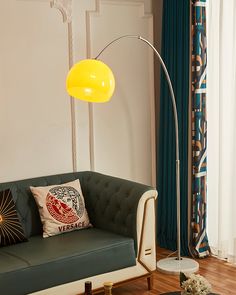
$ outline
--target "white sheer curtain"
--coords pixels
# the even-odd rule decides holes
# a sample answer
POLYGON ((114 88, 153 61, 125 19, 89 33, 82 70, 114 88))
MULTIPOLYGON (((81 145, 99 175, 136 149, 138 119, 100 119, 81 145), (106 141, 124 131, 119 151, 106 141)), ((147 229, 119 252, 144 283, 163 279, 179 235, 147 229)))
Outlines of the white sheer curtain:
POLYGON ((209 241, 212 251, 221 258, 226 258, 229 262, 236 263, 236 0, 208 0, 207 14, 208 58, 207 91, 208 131, 208 227, 207 229, 209 241))

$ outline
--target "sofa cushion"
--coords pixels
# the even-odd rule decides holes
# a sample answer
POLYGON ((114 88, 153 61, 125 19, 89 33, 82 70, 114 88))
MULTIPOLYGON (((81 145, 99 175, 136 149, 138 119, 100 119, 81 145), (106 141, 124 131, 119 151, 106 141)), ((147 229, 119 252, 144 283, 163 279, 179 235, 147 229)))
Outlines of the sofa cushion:
POLYGON ((45 186, 35 187, 29 186, 32 192, 39 209, 40 216, 43 226, 43 238, 63 233, 88 227, 90 226, 89 218, 85 206, 84 198, 82 192, 79 179, 70 182, 58 185, 45 186))
POLYGON ((21 180, 3 183, 0 184, 0 190, 10 189, 12 193, 13 198, 19 218, 25 233, 27 237, 33 236, 38 234, 42 235, 42 226, 39 214, 37 205, 34 199, 30 190, 30 186, 47 186, 51 185, 60 184, 72 181, 79 178, 80 179, 82 178, 83 172, 78 172, 76 173, 69 173, 57 175, 47 176, 21 180))
POLYGON ((12 198, 12 196, 11 192, 9 189, 2 191, 0 193, 0 247, 14 244, 22 242, 27 240, 25 236, 24 232, 18 217, 14 202, 12 198))
POLYGON ((136 262, 133 239, 95 228, 90 228, 54 236, 49 239, 44 239, 39 236, 34 236, 30 238, 28 243, 18 244, 5 248, 0 248, 0 257, 3 256, 5 262, 0 264, 0 280, 1 292, 6 295, 6 289, 9 295, 21 295, 36 291, 38 291, 38 281, 40 278, 40 289, 44 289, 80 279, 116 270, 135 265, 136 262), (13 283, 17 278, 18 284, 16 289, 13 283), (9 263, 6 262, 8 256, 9 263), (26 281, 30 283, 25 284, 26 281))

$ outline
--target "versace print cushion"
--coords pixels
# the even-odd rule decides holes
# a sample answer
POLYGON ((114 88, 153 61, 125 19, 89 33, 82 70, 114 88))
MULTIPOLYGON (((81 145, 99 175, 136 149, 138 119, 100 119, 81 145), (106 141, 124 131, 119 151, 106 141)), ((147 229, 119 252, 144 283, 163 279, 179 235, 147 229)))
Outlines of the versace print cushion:
POLYGON ((14 201, 13 200, 11 192, 8 188, 7 190, 1 191, 0 194, 0 247, 15 244, 20 242, 27 241, 27 239, 25 236, 24 231, 18 217, 14 201))
POLYGON ((39 210, 40 217, 43 225, 43 237, 47 237, 60 234, 66 232, 80 229, 85 228, 91 226, 85 205, 84 199, 81 188, 79 180, 77 180, 67 183, 59 185, 55 185, 42 187, 30 187, 32 193, 38 206, 39 210))

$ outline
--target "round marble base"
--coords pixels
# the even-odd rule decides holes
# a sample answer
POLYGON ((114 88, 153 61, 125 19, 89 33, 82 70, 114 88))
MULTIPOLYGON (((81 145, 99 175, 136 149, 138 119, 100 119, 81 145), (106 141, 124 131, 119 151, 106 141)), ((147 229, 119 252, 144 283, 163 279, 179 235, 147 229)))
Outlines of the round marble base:
POLYGON ((199 265, 195 260, 188 258, 181 258, 181 260, 177 260, 177 258, 175 257, 170 257, 172 258, 167 258, 159 260, 157 263, 157 269, 162 272, 164 273, 171 274, 179 275, 180 272, 187 274, 193 273, 199 270, 199 265))

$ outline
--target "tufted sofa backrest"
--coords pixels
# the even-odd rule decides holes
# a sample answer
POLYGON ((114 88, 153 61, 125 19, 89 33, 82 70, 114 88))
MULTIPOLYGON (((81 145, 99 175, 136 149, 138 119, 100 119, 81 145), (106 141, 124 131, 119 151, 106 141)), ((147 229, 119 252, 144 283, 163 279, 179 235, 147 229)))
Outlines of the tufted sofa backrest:
POLYGON ((150 191, 155 195, 155 191, 152 187, 139 183, 93 172, 86 172, 83 174, 82 187, 86 202, 86 205, 89 215, 91 221, 96 227, 116 233, 125 236, 133 238, 136 252, 137 250, 137 213, 139 201, 145 192, 150 191))
POLYGON ((35 178, 4 183, 0 184, 0 191, 5 189, 10 188, 14 199, 20 220, 28 237, 35 235, 42 234, 42 227, 37 207, 29 187, 32 186, 43 186, 56 185, 72 181, 76 179, 80 179, 81 186, 85 201, 86 206, 91 223, 96 227, 135 239, 134 240, 135 249, 137 250, 137 240, 136 217, 139 200, 146 191, 153 190, 153 188, 142 184, 90 171, 83 172, 69 173, 35 178))

